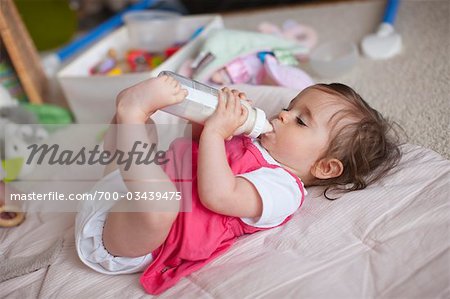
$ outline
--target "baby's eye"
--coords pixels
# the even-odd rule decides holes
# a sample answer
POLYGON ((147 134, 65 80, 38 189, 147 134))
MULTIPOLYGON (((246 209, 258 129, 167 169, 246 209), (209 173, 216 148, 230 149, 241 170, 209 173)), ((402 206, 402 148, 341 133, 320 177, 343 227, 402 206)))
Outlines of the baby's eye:
POLYGON ((289 111, 289 109, 288 108, 284 108, 281 110, 285 111, 289 111))
POLYGON ((302 126, 306 126, 306 125, 302 120, 300 117, 296 117, 296 120, 298 124, 302 126))

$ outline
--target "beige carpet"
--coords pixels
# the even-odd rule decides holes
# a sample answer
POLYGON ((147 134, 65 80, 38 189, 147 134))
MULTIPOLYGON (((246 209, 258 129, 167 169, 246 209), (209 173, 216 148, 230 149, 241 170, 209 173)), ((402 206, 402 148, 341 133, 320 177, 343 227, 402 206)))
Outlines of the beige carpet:
MULTIPOLYGON (((353 87, 375 108, 401 125, 408 135, 408 142, 433 149, 448 159, 450 158, 450 67, 449 41, 450 37, 450 0, 402 0, 395 25, 397 31, 403 36, 403 50, 401 54, 388 60, 376 61, 360 56, 357 66, 351 71, 343 76, 327 80, 314 77, 317 82, 342 82, 353 87)), ((225 26, 229 28, 257 30, 257 25, 263 21, 269 21, 281 26, 284 20, 291 19, 314 27, 319 32, 319 43, 330 40, 348 40, 359 44, 363 36, 375 30, 383 14, 385 1, 375 1, 345 2, 328 5, 304 6, 295 6, 272 10, 266 10, 224 15, 225 26)))

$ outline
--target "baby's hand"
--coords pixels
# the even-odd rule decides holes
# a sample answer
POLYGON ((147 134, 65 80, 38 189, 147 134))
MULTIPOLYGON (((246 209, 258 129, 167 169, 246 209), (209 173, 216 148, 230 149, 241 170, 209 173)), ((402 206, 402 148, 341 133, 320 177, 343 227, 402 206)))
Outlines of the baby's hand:
POLYGON ((164 107, 178 103, 184 100, 188 93, 186 89, 182 89, 178 81, 171 77, 167 76, 160 76, 162 77, 153 78, 146 80, 135 85, 120 92, 117 98, 116 105, 117 112, 116 113, 118 123, 138 124, 145 123, 149 116, 155 112, 155 111, 164 107))
POLYGON ((225 87, 219 93, 218 105, 214 113, 206 120, 203 132, 216 134, 225 140, 225 139, 229 140, 233 137, 233 133, 244 123, 248 115, 248 110, 240 103, 241 99, 247 100, 245 94, 241 93, 236 90, 231 91, 225 87))

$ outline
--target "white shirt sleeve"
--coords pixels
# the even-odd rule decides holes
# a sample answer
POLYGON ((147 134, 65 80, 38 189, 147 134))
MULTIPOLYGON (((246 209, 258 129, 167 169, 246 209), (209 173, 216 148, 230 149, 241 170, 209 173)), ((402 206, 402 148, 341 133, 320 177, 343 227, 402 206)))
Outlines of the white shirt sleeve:
POLYGON ((302 195, 301 191, 295 179, 287 172, 281 168, 271 168, 263 167, 254 171, 239 175, 241 177, 245 178, 253 184, 261 197, 263 205, 262 215, 260 217, 252 218, 244 217, 240 219, 245 223, 252 226, 263 228, 267 228, 276 226, 282 223, 288 216, 293 214, 300 206, 302 195))

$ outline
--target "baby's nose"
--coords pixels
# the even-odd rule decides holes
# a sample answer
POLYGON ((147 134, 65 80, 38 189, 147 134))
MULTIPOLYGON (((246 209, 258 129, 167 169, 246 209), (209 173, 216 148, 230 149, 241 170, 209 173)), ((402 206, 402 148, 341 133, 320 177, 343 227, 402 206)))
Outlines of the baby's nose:
POLYGON ((278 119, 282 121, 283 122, 287 121, 288 119, 288 115, 289 117, 288 111, 284 110, 282 110, 278 115, 278 119))

